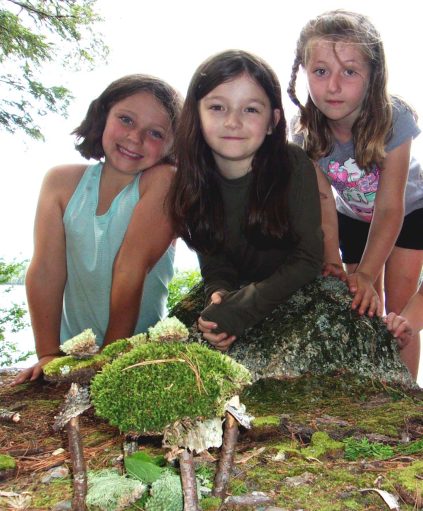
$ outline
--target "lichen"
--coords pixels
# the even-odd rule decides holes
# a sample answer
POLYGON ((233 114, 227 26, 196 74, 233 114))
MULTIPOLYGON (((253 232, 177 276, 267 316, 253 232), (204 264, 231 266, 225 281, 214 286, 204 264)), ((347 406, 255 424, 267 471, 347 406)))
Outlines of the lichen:
POLYGON ((67 355, 84 358, 94 355, 98 350, 99 348, 96 343, 96 337, 92 329, 85 329, 84 331, 63 343, 60 347, 61 351, 67 355))
POLYGON ((183 511, 183 494, 180 477, 167 471, 162 477, 153 483, 150 491, 151 496, 147 501, 145 508, 146 511, 183 511))
POLYGON ((168 317, 163 320, 159 321, 155 326, 148 328, 148 335, 149 341, 154 342, 181 342, 186 340, 189 336, 189 332, 186 326, 179 320, 175 317, 168 317))
MULTIPOLYGON (((415 385, 410 375, 400 359, 396 342, 381 319, 376 317, 361 316, 351 309, 351 297, 345 284, 331 277, 317 279, 299 290, 286 302, 277 307, 269 316, 252 328, 248 329, 232 346, 228 354, 251 371, 253 380, 272 377, 276 378, 297 377, 306 373, 319 374, 330 374, 336 371, 348 371, 361 377, 404 384, 411 388, 415 385)), ((191 293, 170 312, 189 325, 197 319, 202 309, 204 301, 203 293, 200 287, 196 286, 191 293)), ((193 332, 192 340, 197 339, 193 332)))

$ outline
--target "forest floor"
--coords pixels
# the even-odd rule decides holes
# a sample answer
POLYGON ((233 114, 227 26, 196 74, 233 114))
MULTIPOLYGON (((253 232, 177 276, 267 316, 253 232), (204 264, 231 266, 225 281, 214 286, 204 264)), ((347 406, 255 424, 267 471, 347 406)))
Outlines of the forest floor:
MULTIPOLYGON (((294 380, 263 380, 246 389, 241 397, 249 413, 255 416, 252 429, 240 432, 228 495, 243 497, 252 496, 254 492, 263 492, 271 504, 251 505, 228 503, 219 507, 210 499, 201 499, 202 509, 250 509, 296 511, 384 510, 389 509, 414 510, 423 509, 423 389, 408 391, 374 382, 357 381, 344 373, 328 377, 305 376, 294 380)), ((0 375, 0 408, 19 411, 19 422, 0 422, 0 455, 11 455, 16 461, 16 471, 0 470, 0 510, 24 509, 36 511, 65 509, 72 496, 72 469, 65 432, 54 433, 52 426, 69 387, 41 381, 10 388, 13 371, 2 371, 0 375), (54 468, 59 468, 59 478, 51 474, 54 468)), ((88 470, 97 470, 121 465, 124 436, 95 415, 91 408, 79 420, 88 470)), ((212 478, 219 452, 211 449, 210 454, 196 458, 196 470, 212 478)), ((161 437, 139 437, 138 449, 162 454, 161 437)), ((143 509, 141 502, 127 509, 143 509)))

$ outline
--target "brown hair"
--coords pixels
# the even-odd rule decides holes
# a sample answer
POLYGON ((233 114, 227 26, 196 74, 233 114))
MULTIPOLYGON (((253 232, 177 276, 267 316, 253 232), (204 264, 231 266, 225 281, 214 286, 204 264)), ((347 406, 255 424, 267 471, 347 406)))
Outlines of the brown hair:
MULTIPOLYGON (((133 74, 122 77, 113 82, 104 90, 100 96, 91 102, 85 117, 81 124, 72 133, 81 141, 75 146, 82 156, 88 159, 93 158, 98 160, 105 156, 102 144, 102 138, 108 114, 111 108, 118 102, 137 93, 145 91, 150 93, 162 104, 169 116, 171 123, 173 132, 176 132, 176 126, 182 107, 182 98, 172 87, 165 82, 157 78, 151 76, 140 74, 133 74)), ((162 161, 173 164, 175 160, 173 150, 162 161)))
POLYGON ((249 239, 263 247, 268 243, 278 243, 290 233, 287 216, 287 186, 290 176, 290 164, 287 151, 286 123, 282 106, 280 84, 275 74, 268 64, 258 57, 239 50, 230 50, 213 56, 200 65, 191 80, 182 112, 175 143, 178 168, 169 199, 176 231, 190 247, 201 252, 215 252, 224 243, 224 216, 221 196, 217 178, 217 168, 211 151, 202 134, 198 102, 220 84, 234 79, 245 73, 261 86, 269 99, 272 110, 279 109, 281 114, 279 121, 267 136, 253 158, 251 192, 247 208, 246 231, 249 239))
POLYGON ((315 160, 329 154, 333 147, 333 137, 325 116, 317 109, 309 95, 305 107, 301 104, 296 95, 295 87, 298 71, 301 66, 306 67, 311 44, 317 39, 322 39, 335 43, 339 41, 356 44, 370 64, 370 77, 366 95, 362 105, 361 111, 352 128, 352 133, 355 150, 355 158, 358 165, 364 169, 369 169, 373 163, 383 167, 383 160, 386 155, 384 147, 392 132, 392 101, 387 92, 387 73, 384 49, 379 33, 367 17, 363 15, 343 10, 333 10, 325 13, 308 22, 302 30, 297 43, 295 58, 292 70, 290 83, 287 91, 291 99, 300 109, 298 129, 304 136, 304 147, 309 156, 315 160))

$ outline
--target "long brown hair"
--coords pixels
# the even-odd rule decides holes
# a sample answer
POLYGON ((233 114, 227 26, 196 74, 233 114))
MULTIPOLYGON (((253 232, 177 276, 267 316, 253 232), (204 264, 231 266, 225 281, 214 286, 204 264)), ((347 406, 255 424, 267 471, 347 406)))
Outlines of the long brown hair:
POLYGON ((190 83, 176 136, 175 147, 178 170, 169 198, 169 204, 172 214, 176 231, 190 247, 198 251, 211 253, 217 251, 224 242, 224 218, 222 200, 217 178, 217 168, 211 151, 202 134, 198 102, 220 84, 234 79, 243 74, 250 76, 265 92, 269 99, 272 110, 279 109, 281 113, 279 122, 273 126, 272 133, 267 135, 263 143, 254 156, 252 163, 252 185, 247 209, 246 232, 249 240, 261 246, 278 244, 290 234, 287 216, 287 195, 286 190, 290 175, 290 165, 287 149, 286 123, 282 106, 280 84, 275 74, 268 64, 258 57, 239 50, 230 50, 211 57, 198 67, 190 83))
POLYGON ((289 86, 287 91, 292 101, 300 108, 298 131, 304 135, 304 147, 309 156, 315 160, 329 154, 333 147, 333 137, 325 116, 317 109, 309 95, 304 106, 298 100, 295 89, 297 76, 300 65, 304 68, 307 64, 311 45, 319 38, 333 43, 342 42, 356 44, 370 64, 370 77, 366 95, 362 105, 361 111, 352 128, 352 133, 355 150, 355 159, 360 168, 369 169, 374 163, 382 167, 385 154, 385 146, 392 132, 392 101, 387 92, 387 73, 384 49, 379 33, 367 17, 363 15, 343 10, 333 10, 325 13, 308 22, 302 30, 297 43, 295 58, 292 70, 289 86))

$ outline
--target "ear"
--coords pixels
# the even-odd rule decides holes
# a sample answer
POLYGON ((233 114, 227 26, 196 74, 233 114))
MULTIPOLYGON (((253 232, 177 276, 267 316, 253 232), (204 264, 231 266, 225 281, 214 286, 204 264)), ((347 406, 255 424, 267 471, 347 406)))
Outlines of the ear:
POLYGON ((280 109, 274 109, 273 112, 273 117, 272 122, 269 126, 267 133, 267 135, 270 135, 272 132, 274 127, 279 123, 281 116, 281 114, 280 109))

